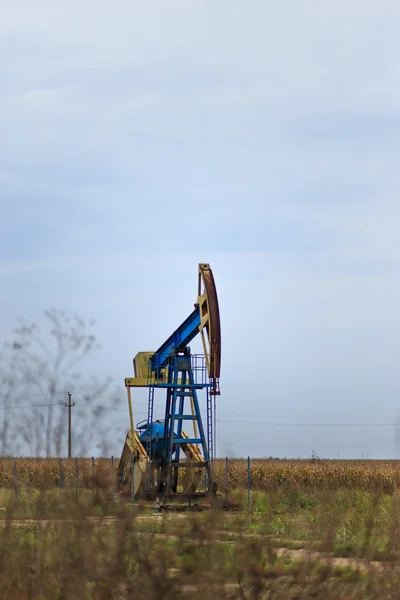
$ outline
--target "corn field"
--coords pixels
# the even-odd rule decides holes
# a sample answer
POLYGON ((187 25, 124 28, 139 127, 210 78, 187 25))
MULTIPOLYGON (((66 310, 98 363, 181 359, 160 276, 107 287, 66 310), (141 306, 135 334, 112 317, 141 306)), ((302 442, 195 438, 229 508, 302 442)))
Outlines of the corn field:
MULTIPOLYGON (((392 493, 400 483, 400 461, 392 460, 387 461, 375 460, 324 460, 320 459, 308 460, 302 460, 252 459, 250 471, 251 488, 255 490, 271 490, 281 486, 290 486, 331 490, 343 488, 385 492, 392 493)), ((245 487, 247 483, 247 459, 230 459, 228 463, 228 484, 231 489, 245 487)), ((224 459, 216 459, 215 464, 215 478, 221 487, 225 487, 225 476, 226 464, 224 459)))
MULTIPOLYGON (((400 461, 362 460, 293 460, 251 459, 250 480, 252 489, 265 491, 287 486, 333 490, 341 488, 366 490, 392 493, 400 484, 400 461)), ((0 488, 12 488, 14 484, 15 468, 19 484, 40 488, 49 488, 59 485, 60 477, 60 460, 53 458, 4 458, 0 459, 0 488)), ((90 458, 79 458, 78 461, 62 459, 62 486, 74 486, 78 475, 79 487, 85 488, 94 485, 101 487, 112 486, 114 478, 110 458, 97 458, 94 462, 94 482, 92 475, 92 462, 90 458)), ((228 459, 228 483, 230 490, 247 487, 247 459, 228 459)), ((225 489, 226 477, 226 459, 216 459, 214 466, 215 477, 220 489, 225 489)), ((118 460, 114 460, 114 472, 118 466, 118 460)))

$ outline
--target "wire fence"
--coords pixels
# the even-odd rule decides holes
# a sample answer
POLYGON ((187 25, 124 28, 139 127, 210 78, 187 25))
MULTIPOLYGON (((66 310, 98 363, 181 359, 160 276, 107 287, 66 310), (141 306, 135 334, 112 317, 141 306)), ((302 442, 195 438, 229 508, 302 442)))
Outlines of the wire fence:
MULTIPOLYGON (((60 497, 66 492, 74 491, 76 504, 80 502, 80 493, 90 491, 94 502, 99 490, 104 490, 111 504, 115 502, 118 496, 115 486, 118 463, 112 455, 109 459, 105 458, 97 459, 93 457, 89 458, 57 459, 18 459, 20 460, 2 458, 0 465, 0 488, 7 489, 12 489, 17 500, 22 492, 32 489, 49 490, 57 490, 60 497)), ((231 486, 229 473, 230 462, 227 456, 224 461, 225 465, 224 478, 220 477, 220 485, 227 502, 231 486)), ((249 508, 251 503, 251 460, 248 456, 246 477, 247 485, 247 503, 249 508)), ((134 461, 132 457, 130 484, 130 499, 133 505, 135 501, 134 488, 135 469, 134 461)), ((207 480, 204 476, 204 491, 207 487, 207 480)))
MULTIPOLYGON (((317 490, 332 491, 347 489, 377 492, 391 494, 400 488, 400 460, 369 460, 321 459, 317 457, 309 459, 239 458, 228 457, 213 459, 212 480, 218 487, 220 495, 232 501, 237 497, 243 502, 243 493, 247 492, 247 505, 256 498, 255 493, 271 493, 278 489, 297 491, 317 490)), ((91 496, 112 503, 119 498, 119 483, 117 479, 119 460, 113 457, 105 458, 30 458, 0 457, 0 499, 13 490, 18 497, 21 493, 26 499, 30 490, 35 491, 47 490, 71 498, 75 497, 77 502, 86 501, 91 496)), ((207 476, 204 481, 199 480, 198 491, 209 490, 209 482, 207 476)), ((129 497, 129 481, 123 488, 122 496, 129 497)))

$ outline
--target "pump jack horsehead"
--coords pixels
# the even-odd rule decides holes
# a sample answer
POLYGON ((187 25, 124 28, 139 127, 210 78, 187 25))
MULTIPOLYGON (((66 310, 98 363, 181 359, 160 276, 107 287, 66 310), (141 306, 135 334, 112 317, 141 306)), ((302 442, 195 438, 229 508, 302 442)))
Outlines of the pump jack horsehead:
POLYGON ((190 503, 198 498, 215 495, 216 487, 213 477, 213 458, 215 447, 215 399, 220 393, 221 335, 218 299, 213 274, 209 264, 201 263, 198 270, 198 295, 194 310, 159 348, 156 352, 139 352, 134 359, 134 377, 125 379, 130 417, 130 429, 127 434, 117 474, 117 486, 120 492, 129 489, 134 495, 150 499, 177 500, 190 503), (148 387, 148 402, 147 419, 134 427, 131 396, 132 388, 148 387), (164 391, 164 420, 153 420, 156 391, 164 391), (199 333, 201 337, 204 355, 191 354, 189 344, 199 333), (200 393, 206 398, 206 422, 204 427, 199 404, 200 393))

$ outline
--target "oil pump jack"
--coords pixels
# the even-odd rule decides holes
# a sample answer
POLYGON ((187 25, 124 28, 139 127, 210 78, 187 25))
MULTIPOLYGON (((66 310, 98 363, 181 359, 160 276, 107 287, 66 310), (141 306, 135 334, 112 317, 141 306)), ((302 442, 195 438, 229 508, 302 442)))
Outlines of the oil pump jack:
POLYGON ((201 263, 198 268, 198 293, 194 309, 182 323, 161 345, 156 352, 147 351, 138 353, 133 360, 134 376, 125 379, 130 419, 130 426, 122 453, 117 474, 117 485, 120 491, 129 485, 134 495, 152 499, 159 499, 163 502, 173 499, 190 503, 195 499, 216 494, 216 488, 213 476, 213 462, 215 447, 215 414, 216 396, 220 395, 221 336, 220 319, 217 293, 213 274, 209 264, 201 263), (132 403, 132 390, 138 387, 148 388, 147 419, 134 426, 132 403), (163 392, 165 406, 163 420, 154 420, 155 398, 163 392), (192 354, 189 344, 200 333, 204 354, 192 354), (204 427, 200 407, 200 394, 206 397, 206 422, 204 427))

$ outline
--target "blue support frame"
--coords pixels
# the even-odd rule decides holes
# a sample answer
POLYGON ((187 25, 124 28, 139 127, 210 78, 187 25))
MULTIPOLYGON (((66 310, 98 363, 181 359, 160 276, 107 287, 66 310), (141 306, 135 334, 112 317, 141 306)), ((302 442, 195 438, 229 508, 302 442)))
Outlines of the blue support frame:
MULTIPOLYGON (((198 445, 204 458, 205 468, 210 473, 210 458, 207 440, 202 421, 197 393, 198 389, 209 388, 211 383, 197 383, 193 370, 192 359, 189 348, 185 348, 183 352, 172 351, 165 359, 164 353, 159 357, 155 354, 151 357, 149 366, 150 374, 154 364, 168 368, 168 379, 163 383, 149 383, 149 405, 151 409, 148 414, 153 414, 154 388, 166 388, 166 396, 163 433, 163 438, 160 442, 161 457, 154 461, 150 450, 149 457, 154 466, 160 470, 159 486, 156 493, 163 494, 177 493, 178 473, 178 465, 182 450, 181 446, 189 443, 198 445), (198 437, 182 438, 183 425, 184 420, 197 424, 198 437), (189 404, 189 400, 193 400, 193 415, 189 404)), ((148 492, 151 496, 151 484, 148 480, 148 492)), ((184 329, 183 334, 187 340, 188 329, 184 329)), ((164 344, 161 348, 162 353, 167 352, 164 344)), ((194 360, 194 368, 198 371, 198 367, 194 360)), ((148 421, 151 433, 152 422, 148 421)), ((150 434, 148 445, 150 449, 150 434)), ((182 468, 186 463, 182 463, 182 468)))
POLYGON ((142 439, 146 441, 146 449, 150 460, 147 483, 147 494, 155 494, 176 493, 179 466, 185 466, 185 463, 179 464, 183 444, 197 444, 202 452, 205 469, 208 474, 209 489, 211 489, 212 476, 211 469, 211 459, 213 455, 212 440, 212 421, 210 409, 210 391, 213 385, 206 376, 205 358, 201 356, 200 367, 197 361, 198 355, 191 356, 188 344, 199 334, 201 322, 200 309, 197 305, 194 310, 150 358, 148 380, 149 394, 147 432, 142 439), (162 439, 153 432, 153 417, 154 393, 156 388, 166 388, 166 397, 162 439), (207 389, 207 438, 204 430, 197 395, 198 389, 207 389), (196 423, 199 437, 183 438, 182 433, 185 420, 196 423), (193 399, 193 415, 185 404, 187 399, 193 399), (157 489, 153 488, 155 479, 152 474, 154 469, 158 469, 157 489), (158 455, 153 456, 153 444, 158 455))

